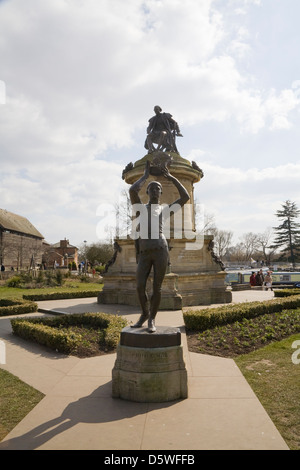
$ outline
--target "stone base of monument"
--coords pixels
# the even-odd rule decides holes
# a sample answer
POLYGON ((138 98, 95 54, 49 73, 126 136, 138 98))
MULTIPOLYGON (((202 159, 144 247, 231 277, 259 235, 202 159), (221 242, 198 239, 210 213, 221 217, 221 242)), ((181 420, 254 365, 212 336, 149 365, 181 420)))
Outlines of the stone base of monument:
POLYGON ((137 402, 165 402, 187 398, 188 394, 187 379, 187 373, 183 357, 183 349, 181 343, 181 334, 179 328, 167 327, 157 327, 156 333, 148 333, 147 328, 135 328, 127 327, 122 330, 121 335, 120 342, 117 349, 117 356, 114 367, 112 371, 112 397, 137 402))
MULTIPOLYGON (((219 264, 215 261, 209 248, 213 238, 209 235, 205 235, 202 249, 186 250, 186 240, 171 240, 170 245, 171 272, 166 275, 163 282, 160 310, 180 310, 184 307, 190 306, 228 303, 232 302, 232 292, 228 291, 225 282, 226 272, 221 269, 219 264)), ((110 304, 140 306, 136 288, 136 258, 134 240, 128 239, 118 241, 121 250, 115 262, 104 276, 104 286, 98 297, 98 304, 110 304)), ((150 274, 147 284, 148 297, 152 296, 152 278, 150 274)))

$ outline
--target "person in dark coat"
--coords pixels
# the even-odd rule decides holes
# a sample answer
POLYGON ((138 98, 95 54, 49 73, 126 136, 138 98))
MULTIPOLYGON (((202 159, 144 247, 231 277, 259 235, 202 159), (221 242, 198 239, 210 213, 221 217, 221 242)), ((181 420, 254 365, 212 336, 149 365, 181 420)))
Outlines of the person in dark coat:
POLYGON ((262 286, 264 282, 264 278, 263 273, 261 268, 260 271, 257 272, 256 277, 256 285, 258 286, 262 286))
POLYGON ((256 277, 255 272, 252 272, 252 275, 250 277, 250 283, 251 287, 257 286, 256 285, 256 277))

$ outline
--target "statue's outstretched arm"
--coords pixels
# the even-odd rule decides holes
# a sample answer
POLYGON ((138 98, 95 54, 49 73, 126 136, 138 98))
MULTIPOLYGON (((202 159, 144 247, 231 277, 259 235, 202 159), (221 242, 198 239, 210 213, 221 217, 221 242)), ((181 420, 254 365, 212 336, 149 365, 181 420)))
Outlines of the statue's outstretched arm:
POLYGON ((132 204, 141 203, 141 201, 138 193, 139 193, 146 180, 148 179, 150 172, 150 161, 147 160, 144 173, 141 178, 134 183, 130 188, 129 191, 130 199, 132 204))
POLYGON ((162 167, 162 172, 163 176, 174 184, 178 190, 180 197, 170 205, 170 206, 174 204, 178 204, 182 207, 190 198, 190 197, 187 191, 177 178, 170 174, 170 173, 167 167, 163 168, 162 167))

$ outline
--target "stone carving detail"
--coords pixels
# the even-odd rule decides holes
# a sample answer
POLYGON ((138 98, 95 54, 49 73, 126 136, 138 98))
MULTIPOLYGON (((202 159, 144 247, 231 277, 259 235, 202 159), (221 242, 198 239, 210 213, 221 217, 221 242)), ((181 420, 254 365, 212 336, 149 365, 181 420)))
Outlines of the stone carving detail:
POLYGON ((125 177, 125 174, 129 171, 133 169, 133 163, 131 162, 127 164, 122 173, 122 178, 124 181, 125 177))
POLYGON ((215 254, 213 250, 214 248, 214 243, 212 239, 209 243, 207 248, 209 252, 210 252, 213 259, 217 264, 219 264, 222 270, 225 271, 225 267, 221 259, 215 254))
POLYGON ((112 257, 107 263, 105 267, 104 273, 107 273, 110 266, 114 264, 116 260, 118 253, 120 253, 122 249, 118 243, 118 242, 115 241, 114 244, 114 253, 112 257))
POLYGON ((193 168, 201 173, 201 177, 203 178, 204 174, 202 169, 200 169, 196 162, 192 161, 192 166, 193 168))
POLYGON ((154 176, 162 175, 164 169, 169 167, 170 166, 173 159, 168 153, 160 151, 155 151, 153 154, 153 158, 151 163, 150 164, 150 174, 154 176))

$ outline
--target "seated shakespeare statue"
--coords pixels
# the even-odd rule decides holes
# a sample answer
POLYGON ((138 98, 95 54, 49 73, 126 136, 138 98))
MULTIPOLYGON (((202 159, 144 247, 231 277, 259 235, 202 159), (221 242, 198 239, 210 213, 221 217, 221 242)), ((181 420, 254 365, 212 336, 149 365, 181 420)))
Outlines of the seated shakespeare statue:
POLYGON ((152 333, 156 331, 155 322, 155 318, 160 304, 162 284, 165 276, 169 260, 169 253, 168 244, 163 231, 164 210, 168 217, 171 211, 175 211, 181 208, 190 198, 188 192, 180 182, 171 174, 166 166, 161 169, 161 173, 165 178, 173 183, 178 190, 179 194, 179 198, 171 204, 160 205, 160 197, 162 193, 162 185, 156 181, 151 181, 147 187, 147 193, 149 200, 147 204, 142 204, 139 196, 139 192, 150 175, 150 162, 147 161, 143 176, 132 185, 129 191, 131 202, 140 213, 143 212, 144 216, 140 217, 139 226, 139 237, 136 241, 137 253, 137 269, 136 274, 137 288, 137 292, 142 311, 140 318, 132 327, 139 328, 148 320, 148 332, 152 333), (150 273, 153 266, 153 291, 150 302, 146 291, 147 280, 150 273))
POLYGON ((175 139, 177 135, 182 137, 179 127, 177 123, 173 118, 171 114, 167 113, 163 113, 159 105, 154 107, 155 116, 149 119, 149 124, 147 130, 147 137, 145 143, 145 148, 148 149, 148 153, 151 153, 157 150, 178 152, 175 139), (157 148, 154 147, 153 143, 157 144, 157 148))

